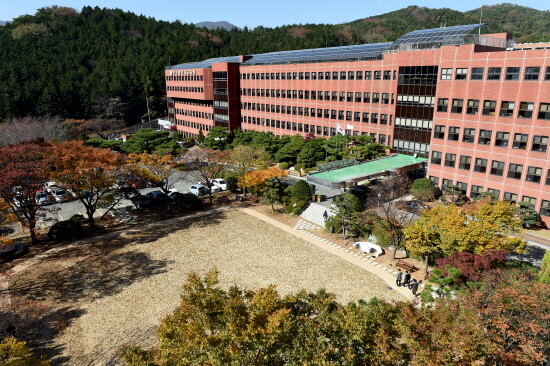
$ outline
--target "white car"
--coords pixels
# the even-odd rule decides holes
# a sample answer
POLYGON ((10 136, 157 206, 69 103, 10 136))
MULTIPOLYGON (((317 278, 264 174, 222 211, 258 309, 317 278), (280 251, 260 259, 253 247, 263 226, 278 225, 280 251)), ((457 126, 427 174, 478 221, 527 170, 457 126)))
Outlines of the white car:
POLYGON ((223 191, 227 190, 227 184, 225 180, 220 178, 215 179, 211 180, 212 188, 216 187, 220 187, 218 188, 223 191))
POLYGON ((53 188, 53 186, 50 192, 50 193, 53 197, 55 201, 61 203, 61 202, 65 202, 67 200, 67 196, 65 192, 61 189, 56 187, 57 188, 53 188))
POLYGON ((38 205, 41 206, 47 205, 51 203, 50 199, 45 191, 37 191, 35 196, 35 200, 38 205))
POLYGON ((196 196, 200 196, 207 195, 208 193, 208 189, 202 185, 198 184, 194 184, 196 185, 192 185, 189 189, 189 193, 195 194, 196 196))

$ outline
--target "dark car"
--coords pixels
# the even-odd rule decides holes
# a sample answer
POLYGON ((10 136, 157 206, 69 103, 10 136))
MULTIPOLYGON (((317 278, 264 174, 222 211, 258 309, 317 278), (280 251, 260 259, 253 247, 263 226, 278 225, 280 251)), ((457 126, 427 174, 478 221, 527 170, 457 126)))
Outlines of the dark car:
POLYGON ((145 195, 137 195, 139 196, 134 196, 131 200, 137 208, 141 209, 142 208, 146 208, 151 206, 152 202, 150 198, 145 195))
POLYGON ((153 191, 146 194, 146 196, 154 203, 158 203, 165 202, 167 198, 167 196, 164 192, 160 191, 153 191))

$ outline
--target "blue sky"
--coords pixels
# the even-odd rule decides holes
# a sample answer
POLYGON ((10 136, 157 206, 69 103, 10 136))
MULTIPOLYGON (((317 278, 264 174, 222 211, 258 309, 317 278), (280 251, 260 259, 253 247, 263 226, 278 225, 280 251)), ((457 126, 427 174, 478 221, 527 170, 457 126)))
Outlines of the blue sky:
MULTIPOLYGON (((482 5, 490 5, 505 2, 503 1, 472 0, 452 1, 430 0, 340 0, 179 0, 52 0, 0 0, 0 20, 9 20, 24 14, 34 14, 37 9, 45 6, 58 5, 72 7, 79 10, 86 5, 113 8, 118 8, 162 20, 171 21, 179 20, 185 23, 195 23, 203 21, 214 21, 225 20, 240 27, 247 25, 250 29, 260 25, 271 27, 288 24, 323 23, 337 24, 389 12, 413 5, 435 8, 447 7, 462 11, 478 8, 482 5)), ((543 10, 550 10, 550 0, 507 0, 510 2, 543 10)))

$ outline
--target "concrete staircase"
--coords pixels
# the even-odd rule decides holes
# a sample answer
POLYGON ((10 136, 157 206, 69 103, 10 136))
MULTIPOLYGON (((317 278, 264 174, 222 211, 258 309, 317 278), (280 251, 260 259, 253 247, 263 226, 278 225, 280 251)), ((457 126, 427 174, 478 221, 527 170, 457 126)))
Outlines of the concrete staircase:
POLYGON ((325 206, 312 202, 302 213, 300 216, 303 219, 316 224, 324 228, 325 224, 323 215, 326 209, 329 217, 334 215, 337 213, 331 209, 327 209, 325 206))

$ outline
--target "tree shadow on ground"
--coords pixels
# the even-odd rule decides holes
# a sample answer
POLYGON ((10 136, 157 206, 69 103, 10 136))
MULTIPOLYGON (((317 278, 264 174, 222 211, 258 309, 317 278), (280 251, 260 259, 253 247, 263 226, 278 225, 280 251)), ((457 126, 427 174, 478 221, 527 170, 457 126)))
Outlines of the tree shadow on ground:
MULTIPOLYGON (((56 365, 69 361, 59 358, 63 351, 62 347, 55 344, 55 337, 74 320, 85 313, 78 308, 80 302, 90 302, 119 293, 132 284, 150 277, 169 271, 173 262, 168 259, 154 259, 147 253, 141 252, 137 246, 148 245, 176 231, 218 224, 225 216, 224 211, 205 215, 189 216, 161 222, 141 228, 133 228, 125 232, 108 233, 102 236, 92 238, 87 242, 50 254, 40 262, 10 277, 9 291, 0 291, 0 296, 14 298, 37 304, 47 304, 47 311, 40 314, 33 312, 27 312, 27 323, 34 324, 22 339, 27 340, 39 354, 43 354, 51 358, 56 357, 56 365)), ((18 324, 22 322, 15 318, 10 324, 18 324)), ((0 328, 0 332, 6 328, 0 328)))

